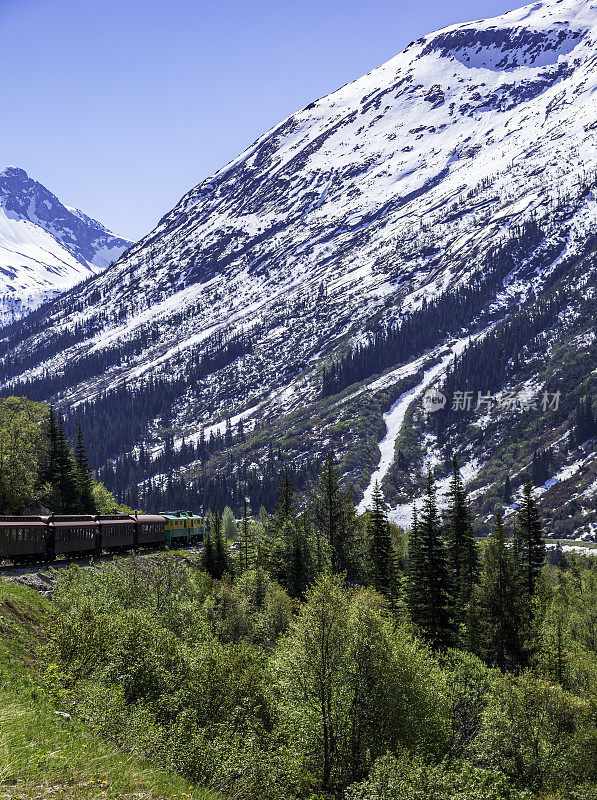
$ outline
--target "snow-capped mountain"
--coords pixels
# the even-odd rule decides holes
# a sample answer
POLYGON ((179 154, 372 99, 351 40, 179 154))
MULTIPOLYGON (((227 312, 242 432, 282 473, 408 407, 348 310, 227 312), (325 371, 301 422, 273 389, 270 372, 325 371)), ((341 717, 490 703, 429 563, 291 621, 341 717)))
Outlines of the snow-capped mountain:
POLYGON ((30 178, 24 170, 16 167, 7 167, 0 175, 0 324, 11 321, 106 267, 118 258, 131 242, 113 234, 103 226, 77 209, 65 206, 41 184, 30 178))
MULTIPOLYGON (((146 502, 174 463, 187 482, 228 469, 264 471, 264 460, 279 457, 300 467, 333 445, 342 457, 342 471, 366 504, 374 477, 380 480, 398 518, 407 498, 416 496, 422 472, 429 462, 440 471, 450 452, 458 448, 468 476, 491 498, 504 477, 530 462, 534 448, 556 447, 552 469, 563 469, 574 457, 570 431, 578 399, 595 388, 595 227, 597 216, 597 3, 590 0, 545 0, 494 19, 450 27, 412 43, 391 61, 287 118, 221 170, 192 189, 146 238, 134 246, 111 268, 16 327, 5 341, 1 379, 6 387, 77 408, 96 447, 98 465, 126 450, 130 453, 105 475, 139 488, 146 502), (495 364, 517 344, 489 385, 472 385, 470 391, 547 390, 554 375, 567 386, 557 417, 520 417, 520 409, 480 412, 436 425, 419 403, 429 384, 450 380, 455 357, 471 363, 478 342, 480 365, 495 364), (222 448, 199 452, 200 432, 223 432, 222 448), (517 450, 504 431, 528 438, 517 450), (120 426, 118 408, 136 423, 120 426)), ((565 497, 590 520, 597 486, 597 464, 591 455, 565 497)))

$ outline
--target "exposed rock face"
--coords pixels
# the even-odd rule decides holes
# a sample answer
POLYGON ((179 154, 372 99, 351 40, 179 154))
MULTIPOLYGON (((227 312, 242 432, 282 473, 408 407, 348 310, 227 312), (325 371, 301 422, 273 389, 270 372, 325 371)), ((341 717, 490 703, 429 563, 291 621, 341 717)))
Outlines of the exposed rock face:
POLYGON ((479 414, 438 438, 432 418, 408 408, 389 445, 397 458, 381 479, 397 516, 417 492, 426 462, 441 469, 453 449, 458 447, 468 477, 496 496, 504 474, 529 467, 533 450, 554 444, 558 450, 545 500, 560 508, 575 500, 589 532, 595 491, 593 454, 570 453, 568 434, 579 393, 591 389, 594 341, 596 186, 597 3, 585 0, 546 0, 490 20, 454 26, 413 43, 391 61, 282 121, 233 161, 185 195, 152 232, 109 269, 18 325, 5 342, 0 377, 6 391, 21 390, 83 412, 81 402, 96 398, 98 406, 86 416, 97 467, 125 452, 129 461, 105 472, 112 487, 140 493, 162 484, 174 464, 191 487, 198 468, 196 449, 200 428, 224 433, 227 417, 244 426, 242 437, 225 442, 233 457, 210 458, 206 470, 260 469, 279 444, 284 459, 297 465, 334 445, 357 499, 361 499, 381 460, 377 442, 387 434, 383 416, 402 393, 417 387, 428 369, 439 382, 451 365, 445 354, 524 308, 537 320, 543 303, 552 297, 556 311, 535 327, 490 386, 473 386, 473 390, 546 389, 546 375, 558 375, 568 404, 557 419, 524 426, 520 416, 495 411, 488 421, 479 414), (426 345, 396 354, 396 361, 372 362, 352 387, 322 398, 322 369, 432 301, 480 285, 466 316, 448 313, 420 318, 426 345), (118 431, 112 423, 125 408, 131 423, 118 431))
POLYGON ((24 169, 9 167, 0 173, 0 324, 10 322, 83 280, 99 272, 117 259, 131 242, 113 234, 100 224, 76 209, 65 206, 45 187, 28 176, 24 169))

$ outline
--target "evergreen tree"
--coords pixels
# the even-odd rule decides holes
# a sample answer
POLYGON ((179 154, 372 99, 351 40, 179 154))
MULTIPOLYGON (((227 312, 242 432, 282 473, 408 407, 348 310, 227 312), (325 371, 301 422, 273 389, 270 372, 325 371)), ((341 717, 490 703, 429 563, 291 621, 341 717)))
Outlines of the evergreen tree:
POLYGON ((432 474, 429 469, 427 480, 427 490, 420 521, 414 518, 409 541, 409 559, 406 583, 406 600, 412 620, 434 646, 449 646, 453 641, 452 605, 451 586, 447 548, 443 536, 436 503, 435 490, 432 474))
POLYGON ((496 513, 496 522, 494 531, 488 540, 485 550, 485 560, 479 584, 474 591, 469 620, 469 641, 474 652, 490 664, 497 666, 503 671, 515 669, 524 665, 528 655, 526 640, 529 633, 530 613, 524 573, 513 549, 507 546, 505 533, 500 515, 496 513))
POLYGON ((574 436, 577 445, 581 445, 588 440, 597 437, 597 415, 594 416, 591 395, 588 394, 580 400, 577 407, 576 418, 574 429, 574 436))
POLYGON ((302 599, 315 576, 315 560, 307 533, 303 524, 287 521, 284 526, 283 533, 284 539, 287 544, 286 557, 287 564, 284 585, 291 596, 302 599))
POLYGON ((310 493, 309 508, 316 534, 328 540, 331 556, 331 568, 333 573, 346 571, 349 576, 353 576, 358 572, 356 538, 356 517, 353 502, 346 492, 341 489, 338 470, 335 461, 334 453, 330 452, 320 472, 315 486, 310 493))
POLYGON ((507 475, 504 483, 503 494, 503 499, 506 506, 510 506, 512 502, 512 495, 513 497, 511 482, 509 475, 507 475))
POLYGON ((536 580, 541 570, 545 560, 545 546, 543 540, 541 522, 537 505, 533 495, 533 485, 528 474, 523 490, 523 494, 517 517, 517 521, 514 534, 516 551, 524 568, 528 593, 533 593, 536 580))
POLYGON ((75 467, 68 440, 65 431, 63 417, 57 414, 56 427, 56 448, 54 460, 54 475, 53 482, 56 488, 56 498, 59 506, 53 509, 54 513, 75 514, 79 511, 78 504, 78 488, 75 467))
POLYGON ((549 478, 549 470, 552 460, 552 452, 550 447, 537 451, 533 453, 531 468, 532 483, 536 486, 542 485, 549 478))
POLYGON ((80 424, 78 427, 75 449, 75 467, 78 496, 78 504, 80 512, 86 514, 96 514, 96 507, 92 491, 92 477, 82 431, 80 424))
POLYGON ((248 499, 245 497, 243 501, 243 514, 241 524, 241 536, 239 554, 239 570, 241 573, 252 569, 254 565, 255 553, 255 545, 253 532, 249 518, 248 499))
POLYGON ((294 513, 293 503, 294 499, 294 490, 287 466, 283 471, 283 475, 277 491, 277 504, 274 519, 280 531, 285 523, 293 519, 294 513))
POLYGON ((213 515, 211 529, 213 548, 213 568, 212 577, 219 579, 227 572, 232 572, 230 557, 228 546, 224 533, 221 518, 216 507, 213 515))
POLYGON ((457 458, 452 460, 452 475, 448 497, 447 522, 447 537, 456 619, 461 623, 464 619, 465 611, 470 599, 474 585, 478 579, 479 571, 479 557, 473 529, 472 518, 466 492, 461 478, 457 458))
POLYGON ((393 556, 393 548, 386 516, 383 496, 379 485, 376 481, 372 497, 372 508, 369 512, 369 518, 367 528, 371 554, 373 583, 377 591, 389 596, 393 582, 395 566, 393 556))
POLYGON ((213 517, 209 513, 206 518, 206 525, 204 535, 203 548, 201 556, 201 568, 211 576, 214 577, 216 572, 214 545, 212 529, 212 523, 213 517))
POLYGON ((40 484, 57 484, 57 474, 58 430, 56 420, 56 414, 53 406, 49 405, 46 430, 46 440, 47 442, 45 456, 40 471, 40 484))
POLYGON ((540 466, 540 462, 537 451, 534 451, 533 454, 531 468, 532 483, 537 487, 540 483, 540 473, 541 471, 540 466))

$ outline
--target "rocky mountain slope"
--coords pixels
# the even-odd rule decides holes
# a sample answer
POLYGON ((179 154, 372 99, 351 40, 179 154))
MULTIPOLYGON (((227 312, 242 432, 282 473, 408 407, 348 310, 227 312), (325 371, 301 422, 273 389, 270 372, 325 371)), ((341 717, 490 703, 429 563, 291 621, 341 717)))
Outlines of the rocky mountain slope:
POLYGON ((597 165, 597 3, 584 0, 546 0, 494 19, 447 28, 413 43, 391 61, 284 120, 223 169, 191 190, 153 231, 109 269, 4 333, 0 377, 5 390, 53 400, 82 419, 105 479, 135 503, 209 502, 250 492, 254 505, 265 499, 282 463, 292 464, 299 484, 330 445, 338 451, 346 480, 366 506, 374 477, 380 480, 397 519, 406 519, 430 463, 441 477, 454 450, 486 513, 500 501, 506 475, 515 487, 536 453, 551 447, 541 471, 550 532, 563 535, 595 532, 597 476, 594 440, 578 441, 578 406, 587 393, 595 393, 595 240, 597 165), (442 385, 449 400, 443 412, 427 411, 421 403, 430 384, 442 385), (473 392, 473 408, 450 413, 454 392, 473 392), (501 397, 507 391, 516 395, 515 404, 476 404, 479 392, 501 397), (558 394, 558 408, 540 407, 544 393, 558 394), (538 408, 525 406, 536 393, 538 408))
POLYGON ((45 301, 102 270, 118 258, 131 242, 113 234, 100 224, 76 209, 65 206, 41 184, 30 178, 23 169, 8 166, 0 175, 0 324, 12 321, 45 301))

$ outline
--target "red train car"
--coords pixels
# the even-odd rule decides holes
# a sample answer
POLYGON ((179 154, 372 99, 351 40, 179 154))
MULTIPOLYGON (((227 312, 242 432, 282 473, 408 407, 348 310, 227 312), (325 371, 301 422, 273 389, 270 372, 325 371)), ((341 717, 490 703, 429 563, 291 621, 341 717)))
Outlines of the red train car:
POLYGON ((0 520, 0 560, 8 559, 15 563, 23 563, 49 560, 49 532, 46 518, 40 516, 22 517, 2 516, 0 520))
POLYGON ((48 526, 50 530, 50 539, 54 557, 61 555, 99 555, 101 551, 99 536, 99 527, 96 517, 92 515, 51 515, 48 520, 48 526))

